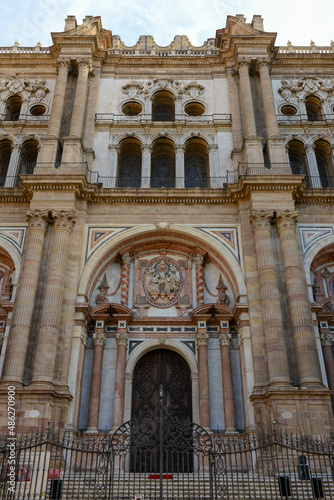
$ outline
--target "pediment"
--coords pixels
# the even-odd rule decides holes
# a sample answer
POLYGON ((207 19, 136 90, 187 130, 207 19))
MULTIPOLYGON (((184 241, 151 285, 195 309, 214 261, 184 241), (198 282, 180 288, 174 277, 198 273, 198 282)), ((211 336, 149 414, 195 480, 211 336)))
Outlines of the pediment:
POLYGON ((253 27, 234 16, 228 16, 227 19, 225 34, 232 36, 260 36, 264 34, 264 32, 253 28, 253 27))

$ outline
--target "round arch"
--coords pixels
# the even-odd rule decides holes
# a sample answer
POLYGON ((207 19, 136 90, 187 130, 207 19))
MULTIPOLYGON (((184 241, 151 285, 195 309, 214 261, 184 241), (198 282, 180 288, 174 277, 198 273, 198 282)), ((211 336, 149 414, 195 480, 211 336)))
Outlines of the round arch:
POLYGON ((125 396, 124 419, 125 422, 131 419, 132 384, 133 373, 136 365, 141 358, 143 356, 150 351, 158 349, 169 349, 181 355, 187 363, 190 369, 192 385, 192 409, 193 413, 192 417, 194 422, 199 422, 198 380, 198 368, 197 361, 193 353, 186 345, 179 341, 170 339, 154 339, 145 341, 135 348, 129 356, 127 363, 126 370, 125 396))
POLYGON ((138 238, 149 239, 163 237, 164 239, 172 237, 171 233, 184 238, 192 242, 194 246, 198 246, 204 249, 211 255, 218 265, 222 262, 227 264, 233 276, 234 284, 237 295, 246 295, 246 288, 242 268, 240 263, 224 244, 206 232, 205 233, 193 227, 186 227, 175 224, 162 223, 168 225, 168 230, 157 229, 156 225, 141 225, 121 232, 99 247, 89 259, 83 269, 78 289, 78 296, 87 296, 92 278, 101 266, 101 262, 117 254, 119 250, 130 245, 134 239, 138 244, 138 238))
POLYGON ((306 279, 308 285, 312 285, 311 274, 311 266, 314 259, 320 251, 327 247, 327 246, 334 245, 334 235, 332 234, 323 238, 318 242, 313 245, 306 253, 304 257, 304 264, 306 279))
POLYGON ((18 250, 5 238, 0 233, 0 247, 8 253, 14 264, 15 269, 12 275, 12 283, 14 287, 14 291, 15 289, 15 285, 17 285, 18 279, 20 273, 21 261, 22 257, 18 250))

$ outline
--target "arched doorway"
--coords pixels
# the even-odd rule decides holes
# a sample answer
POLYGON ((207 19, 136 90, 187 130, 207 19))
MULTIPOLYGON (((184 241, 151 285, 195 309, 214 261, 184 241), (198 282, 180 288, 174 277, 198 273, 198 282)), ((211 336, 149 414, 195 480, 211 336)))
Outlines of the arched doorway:
POLYGON ((146 417, 152 417, 158 414, 159 408, 159 394, 160 388, 162 385, 164 406, 169 415, 178 419, 192 421, 192 399, 191 376, 190 368, 182 356, 172 350, 164 349, 158 349, 149 352, 142 356, 136 365, 133 378, 132 403, 132 420, 140 420, 146 417))

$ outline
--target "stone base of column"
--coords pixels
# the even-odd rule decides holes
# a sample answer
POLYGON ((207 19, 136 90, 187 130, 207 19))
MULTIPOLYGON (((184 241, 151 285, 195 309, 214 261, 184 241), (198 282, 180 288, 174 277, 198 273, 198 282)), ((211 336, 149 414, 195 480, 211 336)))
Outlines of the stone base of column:
MULTIPOLYGON (((291 169, 288 163, 284 141, 281 137, 277 136, 273 136, 267 139, 267 147, 269 154, 270 164, 281 164, 280 171, 286 164, 286 170, 287 170, 286 174, 292 174, 291 169)), ((271 168, 276 168, 272 166, 271 168)))
POLYGON ((75 137, 70 136, 63 139, 63 149, 61 167, 59 168, 68 168, 62 164, 66 163, 79 163, 83 162, 83 148, 81 138, 75 137))
MULTIPOLYGON (((38 164, 50 164, 54 164, 57 158, 59 150, 59 142, 58 137, 54 136, 48 136, 40 139, 42 143, 40 151, 38 157, 38 164)), ((38 173, 38 165, 35 168, 34 173, 38 173)))
POLYGON ((89 433, 93 434, 94 433, 98 433, 98 429, 95 427, 88 427, 85 431, 85 433, 89 433))
POLYGON ((256 137, 248 137, 244 139, 243 150, 244 157, 246 162, 250 164, 252 163, 257 164, 263 164, 264 160, 263 157, 263 153, 262 138, 256 137))
POLYGON ((262 395, 252 395, 250 398, 254 406, 256 428, 261 431, 267 432, 275 428, 286 432, 301 433, 312 436, 321 436, 325 439, 329 438, 330 432, 333 428, 334 424, 334 417, 331 404, 331 394, 334 392, 326 390, 322 391, 299 390, 293 387, 293 390, 276 392, 268 391, 262 395))
POLYGON ((294 390, 294 388, 289 380, 283 381, 285 380, 279 380, 281 381, 276 381, 270 382, 268 386, 270 391, 277 391, 275 390, 281 391, 294 390))
MULTIPOLYGON (((17 434, 31 431, 37 427, 47 427, 50 422, 51 428, 55 427, 57 429, 65 430, 68 414, 69 406, 72 399, 71 394, 60 394, 55 390, 51 390, 34 387, 30 385, 22 388, 15 387, 15 405, 16 415, 15 430, 17 434)), ((8 389, 0 387, 0 432, 5 434, 8 430, 8 389)))

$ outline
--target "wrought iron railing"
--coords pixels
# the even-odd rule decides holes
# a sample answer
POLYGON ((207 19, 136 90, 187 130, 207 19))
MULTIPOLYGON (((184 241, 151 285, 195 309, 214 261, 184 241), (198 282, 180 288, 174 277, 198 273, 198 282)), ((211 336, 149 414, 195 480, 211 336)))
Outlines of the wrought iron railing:
POLYGON ((196 424, 171 418, 162 421, 155 417, 147 418, 137 422, 126 422, 113 434, 98 434, 94 435, 62 432, 51 428, 37 429, 19 436, 5 435, 0 442, 0 498, 6 500, 39 499, 47 498, 80 500, 84 498, 104 500, 123 500, 136 498, 162 500, 196 499, 207 500, 237 500, 241 499, 264 500, 278 500, 285 497, 294 500, 319 498, 334 499, 334 439, 315 439, 309 436, 288 434, 279 429, 267 433, 253 432, 246 434, 217 434, 213 436, 196 424))

